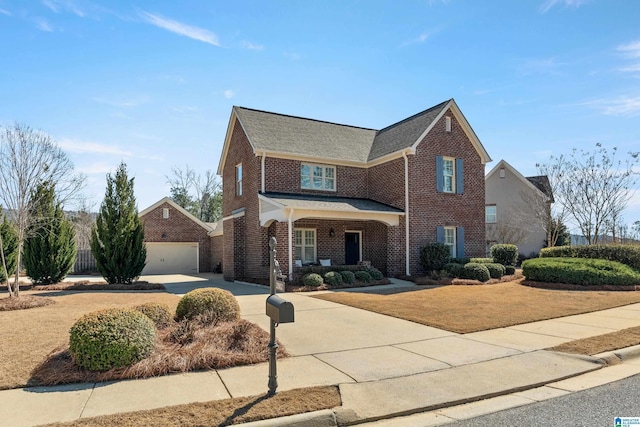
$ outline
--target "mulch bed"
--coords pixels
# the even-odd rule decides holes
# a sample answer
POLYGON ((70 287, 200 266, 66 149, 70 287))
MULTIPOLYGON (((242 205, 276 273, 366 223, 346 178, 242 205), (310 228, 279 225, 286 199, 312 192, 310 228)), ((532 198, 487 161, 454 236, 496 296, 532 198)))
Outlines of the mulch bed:
POLYGON ((555 290, 564 290, 587 291, 636 291, 640 290, 640 285, 590 285, 588 286, 584 285, 568 284, 560 283, 540 282, 529 280, 525 280, 521 282, 522 285, 537 288, 555 290))

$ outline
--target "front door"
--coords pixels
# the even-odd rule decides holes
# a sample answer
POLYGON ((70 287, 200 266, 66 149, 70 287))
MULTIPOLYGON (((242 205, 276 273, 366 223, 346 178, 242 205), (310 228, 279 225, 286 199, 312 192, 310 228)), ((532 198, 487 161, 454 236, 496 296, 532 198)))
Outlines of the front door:
POLYGON ((357 265, 361 258, 360 253, 360 242, 361 234, 358 232, 345 232, 345 265, 357 265))

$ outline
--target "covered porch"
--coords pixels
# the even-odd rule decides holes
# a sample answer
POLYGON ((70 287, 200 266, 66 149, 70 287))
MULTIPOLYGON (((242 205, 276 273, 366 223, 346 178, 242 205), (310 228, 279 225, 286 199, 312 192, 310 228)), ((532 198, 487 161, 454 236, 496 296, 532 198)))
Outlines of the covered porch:
POLYGON ((277 256, 282 272, 292 279, 297 268, 310 264, 353 265, 363 262, 369 262, 386 275, 402 274, 404 269, 404 230, 403 211, 394 207, 367 199, 351 198, 304 194, 270 193, 259 194, 260 214, 260 225, 267 228, 269 237, 274 236, 278 241, 277 256))

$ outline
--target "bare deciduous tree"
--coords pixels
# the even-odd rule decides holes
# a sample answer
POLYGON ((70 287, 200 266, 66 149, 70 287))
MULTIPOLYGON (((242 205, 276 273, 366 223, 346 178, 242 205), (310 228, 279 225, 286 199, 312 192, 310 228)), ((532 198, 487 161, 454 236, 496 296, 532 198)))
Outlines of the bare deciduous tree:
POLYGON ((616 160, 617 149, 615 146, 610 152, 600 144, 596 144, 596 148, 593 152, 574 149, 569 156, 562 155, 558 157, 552 156, 549 163, 539 166, 543 170, 552 170, 555 175, 555 183, 554 194, 556 205, 560 205, 569 215, 586 239, 588 244, 596 244, 606 231, 606 223, 620 217, 626 207, 631 195, 631 189, 636 182, 637 174, 632 167, 639 162, 639 153, 631 151, 625 160, 616 160))
POLYGON ((217 177, 211 170, 207 170, 204 175, 199 175, 187 165, 184 171, 178 167, 173 167, 171 171, 172 175, 167 177, 167 182, 171 187, 171 199, 203 222, 213 222, 221 219, 222 193, 221 184, 217 177))
MULTIPOLYGON (((84 184, 84 176, 73 173, 73 164, 64 151, 59 148, 54 140, 47 134, 23 124, 15 123, 9 126, 0 128, 0 203, 5 209, 5 213, 15 225, 18 238, 18 248, 17 263, 19 267, 24 243, 27 236, 27 231, 36 219, 31 214, 31 206, 38 203, 34 198, 35 190, 40 183, 47 182, 55 183, 58 199, 63 203, 68 202, 79 193, 84 184)), ((14 297, 19 297, 19 269, 17 267, 13 286, 8 282, 9 296, 14 297)))

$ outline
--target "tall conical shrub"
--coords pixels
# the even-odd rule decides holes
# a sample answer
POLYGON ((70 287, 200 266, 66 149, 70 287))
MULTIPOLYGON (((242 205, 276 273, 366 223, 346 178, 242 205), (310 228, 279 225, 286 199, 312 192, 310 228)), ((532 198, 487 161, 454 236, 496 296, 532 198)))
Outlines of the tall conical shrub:
POLYGON ((7 278, 5 271, 5 266, 9 276, 13 275, 15 272, 17 258, 18 242, 17 234, 14 227, 2 214, 2 210, 0 207, 0 218, 2 218, 2 222, 0 222, 0 283, 3 283, 7 278), (4 258, 4 264, 3 261, 3 256, 4 258))
POLYGON ((65 215, 61 205, 55 198, 55 185, 51 183, 41 183, 32 195, 33 204, 30 209, 30 213, 33 220, 27 231, 27 239, 25 240, 23 262, 26 273, 32 280, 34 284, 48 285, 62 281, 72 268, 76 258, 77 251, 74 228, 70 221, 65 215))
POLYGON ((104 199, 97 217, 95 226, 92 231, 91 242, 91 250, 97 262, 97 268, 109 284, 119 283, 124 284, 131 283, 137 279, 145 266, 146 256, 146 248, 144 242, 144 228, 139 218, 134 193, 134 178, 128 179, 126 165, 121 163, 114 176, 107 174, 107 187, 104 199))

